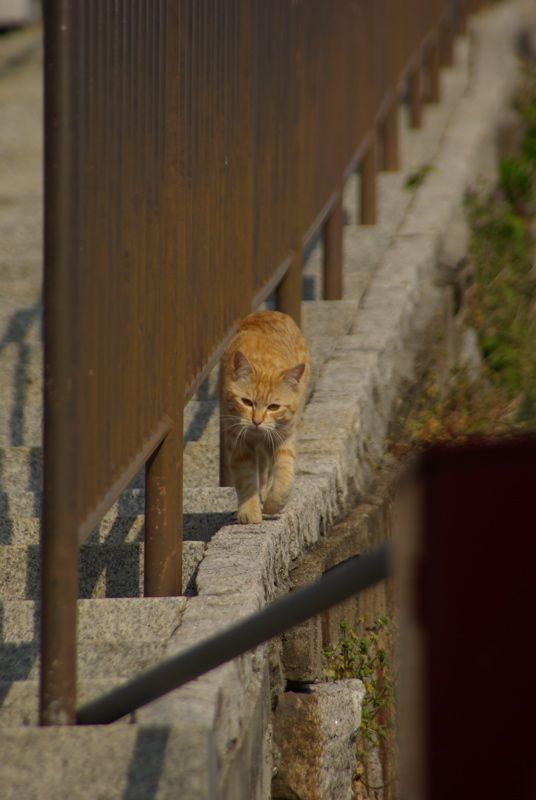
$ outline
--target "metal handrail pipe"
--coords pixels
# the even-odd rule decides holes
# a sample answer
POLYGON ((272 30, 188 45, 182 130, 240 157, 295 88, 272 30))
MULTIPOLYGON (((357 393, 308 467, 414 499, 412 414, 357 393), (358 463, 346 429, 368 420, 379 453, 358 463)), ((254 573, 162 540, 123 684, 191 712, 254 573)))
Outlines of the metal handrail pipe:
POLYGON ((77 715, 77 724, 103 724, 110 723, 163 696, 169 692, 269 640, 306 620, 388 577, 390 573, 389 547, 385 544, 364 555, 352 557, 324 573, 320 579, 275 601, 260 611, 185 651, 164 661, 129 681, 79 708, 77 715))

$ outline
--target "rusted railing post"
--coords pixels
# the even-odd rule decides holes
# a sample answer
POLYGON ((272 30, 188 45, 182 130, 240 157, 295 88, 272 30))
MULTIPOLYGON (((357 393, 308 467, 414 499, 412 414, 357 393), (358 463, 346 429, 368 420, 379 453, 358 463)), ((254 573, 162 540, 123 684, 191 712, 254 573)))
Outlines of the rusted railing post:
MULTIPOLYGON (((65 536, 65 515, 60 521, 55 511, 62 508, 55 501, 56 493, 49 484, 44 502, 43 525, 41 631, 40 723, 44 725, 71 724, 75 722, 77 654, 78 544, 75 525, 72 528, 72 535, 65 536)), ((47 466, 50 471, 52 465, 49 461, 47 466)))
POLYGON ((439 103, 441 98, 440 94, 440 42, 438 37, 436 36, 433 40, 429 49, 428 56, 429 97, 428 98, 429 102, 434 103, 439 103))
POLYGON ((374 132, 360 164, 360 203, 361 211, 360 222, 364 225, 371 225, 376 224, 377 220, 377 140, 374 132))
POLYGON ((301 327, 302 277, 302 257, 303 215, 302 202, 305 154, 303 149, 305 119, 304 114, 304 81, 303 44, 302 40, 303 30, 299 22, 302 11, 297 4, 292 4, 289 19, 291 36, 287 43, 292 53, 292 69, 294 77, 291 94, 287 101, 286 112, 291 122, 286 146, 293 169, 293 176, 287 191, 285 215, 289 224, 292 260, 286 273, 276 290, 276 309, 291 316, 299 327, 301 327))
POLYGON ((302 261, 301 252, 295 254, 291 264, 283 279, 276 289, 276 306, 278 310, 291 316, 299 327, 301 323, 302 278, 302 261))
POLYGON ((45 67, 45 303, 44 333, 45 345, 44 415, 44 497, 42 539, 41 669, 40 678, 40 721, 42 725, 71 724, 75 722, 77 652, 76 639, 78 583, 78 567, 76 442, 70 434, 71 428, 64 423, 72 420, 76 412, 76 386, 71 374, 77 327, 75 272, 72 265, 76 262, 78 221, 73 197, 76 193, 77 157, 76 66, 76 5, 63 0, 50 0, 44 17, 45 67), (74 465, 70 470, 65 470, 65 464, 74 465))
POLYGON ((155 353, 160 381, 159 391, 166 413, 164 421, 169 423, 169 429, 161 444, 146 463, 144 577, 144 596, 169 596, 182 594, 182 525, 183 503, 183 422, 185 359, 184 311, 185 307, 185 264, 184 227, 186 199, 180 190, 179 160, 184 156, 180 134, 179 85, 181 68, 177 51, 182 51, 186 34, 177 3, 168 3, 165 47, 167 56, 165 78, 166 91, 167 173, 165 180, 165 196, 160 219, 161 234, 165 243, 165 262, 161 267, 168 280, 165 290, 166 297, 162 345, 155 353))
POLYGON ((323 299, 328 300, 342 299, 343 293, 343 198, 341 189, 337 193, 334 203, 327 218, 324 223, 323 228, 324 254, 323 277, 323 299))
POLYGON ((182 496, 183 492, 182 413, 177 417, 176 426, 170 432, 146 465, 144 580, 144 596, 162 596, 179 595, 182 591, 182 496))
POLYGON ((416 60, 414 64, 409 77, 409 95, 410 127, 414 129, 418 129, 422 127, 423 122, 422 105, 422 65, 420 55, 416 60))
MULTIPOLYGON (((243 139, 243 146, 247 153, 247 157, 241 170, 243 203, 241 211, 241 224, 242 234, 247 244, 244 249, 247 254, 247 260, 253 263, 253 238, 251 234, 254 225, 253 216, 255 199, 254 194, 254 132, 251 123, 251 104, 244 101, 241 105, 242 113, 242 128, 247 131, 247 139, 243 139)), ((252 38, 255 14, 261 10, 258 6, 254 7, 248 0, 242 0, 240 6, 239 53, 243 63, 252 64, 254 49, 252 38)), ((223 442, 223 429, 220 418, 219 435, 219 486, 224 487, 230 487, 234 485, 223 442)), ((251 284, 250 282, 244 296, 244 308, 240 313, 240 317, 246 316, 251 309, 251 284)), ((245 94, 244 99, 250 96, 251 86, 251 68, 247 73, 243 74, 246 79, 244 85, 245 94)), ((253 280, 253 269, 247 277, 249 282, 253 280)))
POLYGON ((395 94, 386 115, 383 126, 383 168, 385 171, 392 172, 399 170, 399 160, 398 99, 397 95, 395 94))
POLYGON ((463 36, 467 35, 468 29, 468 0, 462 0, 462 2, 458 3, 455 13, 455 32, 459 35, 463 36))
POLYGON ((453 15, 451 11, 443 21, 439 30, 440 44, 440 62, 442 67, 452 67, 454 63, 454 32, 453 15))

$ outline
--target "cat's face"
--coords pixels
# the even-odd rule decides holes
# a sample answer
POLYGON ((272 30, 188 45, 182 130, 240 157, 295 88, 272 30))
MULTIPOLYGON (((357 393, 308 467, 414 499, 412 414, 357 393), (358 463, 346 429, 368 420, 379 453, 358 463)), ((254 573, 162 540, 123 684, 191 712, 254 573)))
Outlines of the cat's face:
POLYGON ((288 392, 275 390, 267 394, 259 391, 257 386, 237 386, 234 398, 235 409, 245 425, 252 431, 262 432, 275 428, 277 424, 289 422, 292 416, 293 399, 288 392))
POLYGON ((255 369, 241 352, 236 352, 234 360, 234 374, 230 389, 230 397, 237 435, 249 434, 271 440, 276 444, 282 432, 292 421, 296 411, 301 402, 301 394, 299 390, 299 384, 305 368, 305 364, 299 364, 290 369, 275 375, 265 374, 255 369))

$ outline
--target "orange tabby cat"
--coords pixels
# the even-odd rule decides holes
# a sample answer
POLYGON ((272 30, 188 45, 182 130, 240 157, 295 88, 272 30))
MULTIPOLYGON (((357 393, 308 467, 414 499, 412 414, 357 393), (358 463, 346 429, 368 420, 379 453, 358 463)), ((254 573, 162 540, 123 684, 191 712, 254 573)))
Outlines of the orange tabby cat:
POLYGON ((288 499, 293 486, 296 430, 305 399, 306 388, 310 370, 308 349, 300 330, 289 316, 275 311, 259 311, 245 318, 223 354, 220 373, 220 407, 224 447, 238 497, 238 523, 254 523, 262 521, 262 510, 269 515, 280 512, 288 499))

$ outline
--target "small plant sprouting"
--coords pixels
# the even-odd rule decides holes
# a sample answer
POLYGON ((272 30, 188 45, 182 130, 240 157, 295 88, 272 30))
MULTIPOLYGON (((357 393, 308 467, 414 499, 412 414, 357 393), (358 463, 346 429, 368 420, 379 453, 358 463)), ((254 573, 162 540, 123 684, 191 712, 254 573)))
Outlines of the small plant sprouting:
POLYGON ((534 173, 534 164, 532 159, 509 156, 504 156, 499 163, 499 186, 504 193, 507 200, 515 211, 521 211, 529 205, 533 195, 534 173))
POLYGON ((407 176, 404 182, 404 189, 407 191, 414 191, 421 186, 429 172, 430 172, 435 168, 429 165, 422 165, 407 176))
POLYGON ((372 626, 366 626, 366 617, 360 617, 359 622, 362 629, 362 635, 358 635, 345 621, 340 623, 340 636, 338 644, 324 647, 325 675, 330 680, 349 678, 359 678, 366 688, 362 706, 362 717, 357 744, 357 754, 358 766, 355 779, 362 783, 365 789, 380 788, 367 786, 370 754, 383 743, 389 744, 390 735, 395 725, 394 680, 383 639, 389 623, 387 617, 381 615, 372 626))
POLYGON ((504 156, 498 166, 498 180, 495 185, 477 184, 468 189, 465 198, 465 211, 471 234, 468 257, 473 273, 473 282, 467 287, 462 321, 476 333, 481 366, 458 365, 439 383, 437 366, 441 361, 441 354, 436 350, 435 362, 428 371, 423 392, 406 419, 401 419, 395 439, 388 444, 398 458, 405 458, 434 443, 462 443, 472 437, 484 438, 533 434, 536 430, 536 223, 536 65, 525 67, 525 79, 518 92, 515 104, 525 130, 518 154, 504 156))

